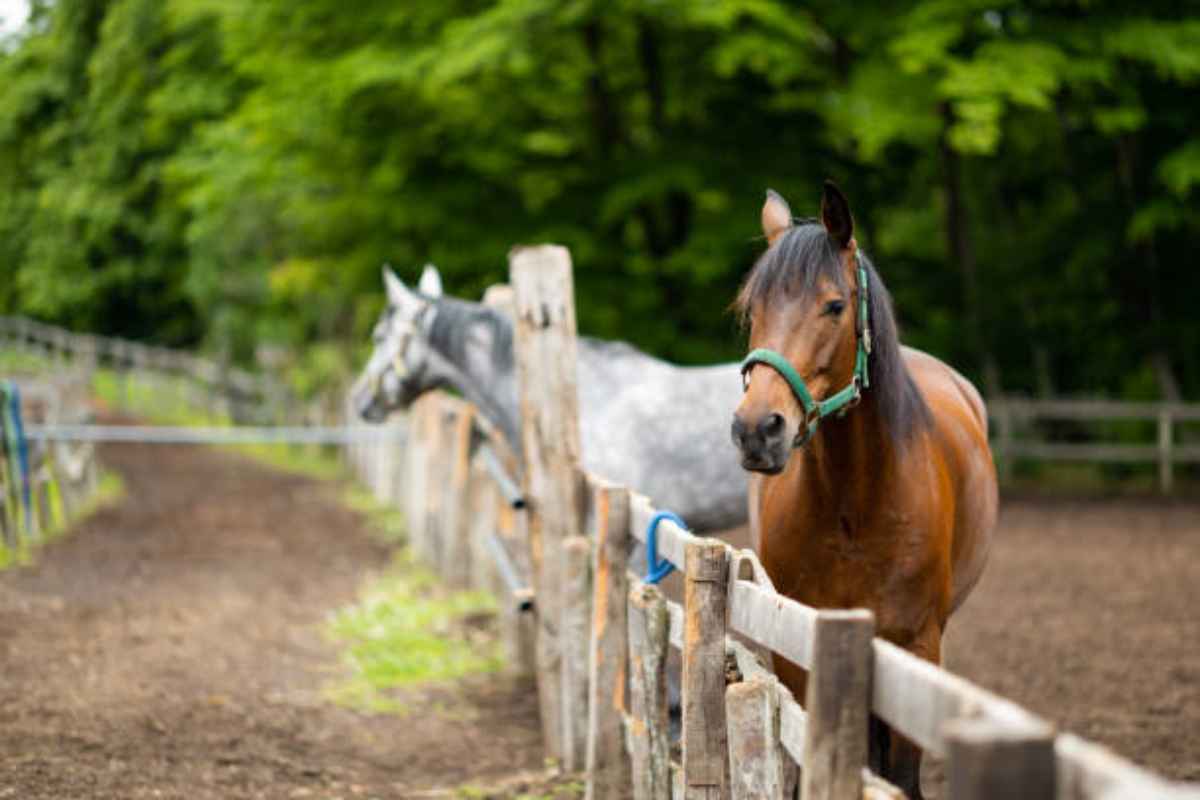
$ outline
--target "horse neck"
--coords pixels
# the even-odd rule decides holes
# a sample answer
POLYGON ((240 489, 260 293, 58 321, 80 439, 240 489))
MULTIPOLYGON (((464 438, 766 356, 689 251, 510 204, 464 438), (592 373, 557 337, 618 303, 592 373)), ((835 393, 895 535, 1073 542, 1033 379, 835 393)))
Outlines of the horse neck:
POLYGON ((825 420, 810 445, 803 450, 800 468, 796 472, 800 488, 811 501, 831 508, 847 502, 858 503, 880 489, 881 484, 891 472, 895 452, 881 419, 876 399, 867 391, 858 406, 848 411, 844 417, 825 420))
MULTIPOLYGON (((497 358, 471 358, 432 339, 430 344, 436 356, 435 371, 438 383, 449 384, 480 410, 488 421, 500 429, 516 453, 520 451, 520 429, 517 391, 510 334, 506 339, 508 345, 504 352, 496 353, 497 358)), ((508 327, 511 334, 511 322, 505 315, 496 312, 500 325, 508 327)))

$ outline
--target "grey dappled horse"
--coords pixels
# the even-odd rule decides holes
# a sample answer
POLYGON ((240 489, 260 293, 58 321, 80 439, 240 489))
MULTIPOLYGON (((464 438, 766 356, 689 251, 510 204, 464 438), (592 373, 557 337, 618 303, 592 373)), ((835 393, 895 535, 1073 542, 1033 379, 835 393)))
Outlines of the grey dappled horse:
MULTIPOLYGON (((742 383, 737 362, 701 367, 681 367, 652 357, 623 342, 609 342, 581 337, 578 342, 578 376, 583 466, 592 473, 649 496, 656 507, 678 513, 694 531, 713 531, 744 524, 747 518, 747 478, 729 436, 731 413, 741 399, 742 383)), ((489 306, 444 296, 438 271, 427 265, 415 292, 385 267, 383 274, 389 302, 374 331, 374 352, 352 391, 355 408, 366 421, 382 421, 390 411, 407 407, 424 391, 451 386, 469 400, 516 446, 519 442, 519 419, 511 319, 489 306)))

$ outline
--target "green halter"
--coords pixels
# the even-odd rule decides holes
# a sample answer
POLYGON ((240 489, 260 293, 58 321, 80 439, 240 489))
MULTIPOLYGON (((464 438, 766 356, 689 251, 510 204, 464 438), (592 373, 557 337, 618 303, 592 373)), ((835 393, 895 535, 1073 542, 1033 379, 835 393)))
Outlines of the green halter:
POLYGON ((822 401, 815 401, 801 376, 788 360, 778 352, 765 348, 759 348, 750 352, 741 363, 741 370, 744 376, 755 364, 761 363, 772 367, 786 380, 805 412, 805 424, 803 432, 797 436, 794 446, 802 447, 812 438, 821 419, 834 414, 843 414, 859 401, 863 389, 869 386, 868 358, 872 348, 871 332, 869 323, 868 286, 867 272, 856 252, 856 256, 859 290, 859 311, 856 326, 857 347, 855 368, 850 384, 822 401))

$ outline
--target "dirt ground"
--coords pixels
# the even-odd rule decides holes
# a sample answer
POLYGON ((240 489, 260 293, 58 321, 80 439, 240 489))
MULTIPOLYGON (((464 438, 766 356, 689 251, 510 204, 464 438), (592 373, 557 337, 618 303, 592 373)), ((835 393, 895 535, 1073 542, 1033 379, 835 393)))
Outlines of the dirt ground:
MULTIPOLYGON (((1005 497, 990 559, 980 584, 951 620, 945 637, 944 664, 948 669, 1021 704, 1065 729, 1107 746, 1126 758, 1174 779, 1200 780, 1200 499, 1127 498, 1062 499, 1029 495, 1005 497)), ((744 530, 726 536, 739 546, 748 546, 744 530)), ((936 789, 936 765, 925 787, 936 789)))
POLYGON ((1074 501, 1010 498, 1004 505, 991 559, 980 585, 951 622, 947 635, 948 668, 1057 722, 1063 728, 1110 747, 1118 753, 1173 778, 1200 780, 1200 500, 1116 499, 1074 501))
MULTIPOLYGON (((387 550, 367 536, 362 520, 337 502, 336 490, 303 478, 280 475, 231 455, 200 449, 119 445, 103 449, 102 458, 125 477, 127 498, 43 550, 33 566, 0 574, 0 798, 423 798, 461 796, 447 786, 505 786, 509 798, 538 775, 543 763, 532 688, 493 676, 448 689, 408 693, 408 717, 367 716, 331 705, 321 691, 339 669, 336 650, 321 634, 321 622, 387 562, 387 550)), ((1010 500, 1005 505, 991 563, 975 594, 952 623, 947 642, 949 668, 1127 756, 1177 779, 1200 777, 1200 502, 1010 500)))
POLYGON ((369 538, 360 519, 337 503, 337 490, 306 479, 274 473, 235 456, 197 448, 115 445, 103 449, 101 459, 125 478, 126 497, 118 506, 98 512, 67 537, 48 545, 29 568, 0 573, 0 798, 222 798, 448 797, 439 787, 515 780, 513 774, 542 768, 542 754, 532 688, 493 676, 455 689, 412 693, 402 699, 413 712, 405 718, 362 715, 327 703, 322 691, 338 670, 337 652, 320 631, 327 613, 352 600, 364 579, 387 563, 387 549, 369 538))

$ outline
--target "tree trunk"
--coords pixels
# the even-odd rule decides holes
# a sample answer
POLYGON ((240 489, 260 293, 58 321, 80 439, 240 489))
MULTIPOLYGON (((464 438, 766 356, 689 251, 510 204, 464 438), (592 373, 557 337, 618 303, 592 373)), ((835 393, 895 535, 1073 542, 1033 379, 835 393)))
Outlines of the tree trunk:
POLYGON ((961 157, 949 142, 949 130, 953 122, 953 112, 948 104, 942 104, 944 126, 939 146, 943 167, 943 184, 946 197, 945 220, 949 260, 958 265, 962 274, 964 323, 968 347, 975 359, 977 368, 982 370, 985 394, 990 397, 999 395, 1002 391, 998 367, 994 356, 986 346, 982 333, 977 264, 970 232, 969 213, 962 184, 961 157))

